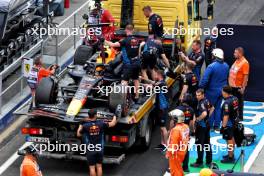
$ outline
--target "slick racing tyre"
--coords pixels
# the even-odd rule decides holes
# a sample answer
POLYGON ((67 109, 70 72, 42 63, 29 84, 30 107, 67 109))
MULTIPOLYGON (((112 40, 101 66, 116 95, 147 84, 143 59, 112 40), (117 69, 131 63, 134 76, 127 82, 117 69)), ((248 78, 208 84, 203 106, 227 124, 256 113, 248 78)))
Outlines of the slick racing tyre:
POLYGON ((57 83, 55 79, 50 77, 45 77, 47 78, 43 78, 39 84, 36 90, 35 100, 37 105, 40 104, 53 104, 55 103, 57 98, 58 88, 57 83))
POLYGON ((74 56, 74 65, 85 65, 86 61, 90 59, 92 57, 93 53, 93 48, 89 46, 84 45, 80 45, 76 50, 74 56))

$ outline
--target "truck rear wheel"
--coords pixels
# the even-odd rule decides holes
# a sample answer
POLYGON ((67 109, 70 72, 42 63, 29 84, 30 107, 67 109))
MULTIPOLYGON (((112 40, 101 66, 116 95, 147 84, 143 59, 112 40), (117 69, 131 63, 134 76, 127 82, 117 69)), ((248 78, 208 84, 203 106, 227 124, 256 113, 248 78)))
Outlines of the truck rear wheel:
POLYGON ((148 120, 148 121, 145 132, 144 136, 139 138, 140 142, 139 140, 140 143, 139 144, 140 149, 143 151, 147 150, 150 146, 152 137, 153 123, 150 117, 148 120))
POLYGON ((36 90, 36 93, 35 98, 36 104, 54 104, 56 102, 57 96, 57 85, 56 81, 53 78, 49 77, 45 77, 47 78, 43 78, 39 84, 36 90))

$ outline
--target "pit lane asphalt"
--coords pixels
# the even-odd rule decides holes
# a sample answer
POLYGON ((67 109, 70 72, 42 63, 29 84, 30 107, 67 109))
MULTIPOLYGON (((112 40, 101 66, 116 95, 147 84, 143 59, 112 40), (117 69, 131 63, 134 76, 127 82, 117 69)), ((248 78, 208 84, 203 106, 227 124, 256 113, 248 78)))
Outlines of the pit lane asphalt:
MULTIPOLYGON (((158 151, 152 148, 159 143, 159 131, 157 127, 153 135, 152 145, 149 150, 144 153, 138 153, 134 151, 130 151, 126 156, 126 160, 120 164, 122 165, 104 165, 104 175, 119 176, 133 176, 139 176, 143 175, 150 176, 161 176, 165 171, 167 167, 167 163, 162 154, 158 151)), ((208 21, 203 22, 203 27, 213 27, 214 25, 222 23, 223 24, 242 24, 259 25, 259 20, 264 17, 264 0, 222 0, 216 2, 215 13, 215 20, 210 22, 208 21)), ((73 161, 68 161, 49 159, 40 159, 39 163, 44 175, 53 176, 73 176, 71 175, 79 176, 88 175, 88 169, 85 162, 73 161)), ((19 134, 15 134, 11 139, 5 146, 0 149, 0 165, 2 165, 12 154, 16 152, 19 147, 24 144, 24 137, 19 134)), ((22 161, 21 156, 1 175, 6 176, 14 176, 19 175, 19 168, 22 161)), ((207 9, 204 2, 201 9, 207 9)), ((206 14, 205 10, 201 13, 206 14)))
MULTIPOLYGON (((126 155, 126 159, 119 165, 104 165, 104 175, 109 176, 124 176, 122 175, 131 176, 140 176, 143 174, 147 176, 159 176, 166 172, 165 171, 167 167, 167 163, 165 158, 163 154, 159 150, 153 149, 159 142, 159 130, 157 127, 154 131, 152 144, 150 148, 146 152, 142 153, 134 150, 130 150, 126 155)), ((88 175, 88 168, 86 162, 82 161, 71 161, 39 158, 39 164, 44 175, 53 176, 62 176, 60 175, 69 176, 73 175, 78 176, 88 175)), ((6 160, 9 157, 21 146, 22 146, 24 142, 24 138, 21 134, 17 134, 13 139, 2 148, 0 152, 0 164, 2 165, 6 160)), ((6 176, 14 176, 19 175, 19 168, 22 161, 23 157, 20 157, 1 175, 6 176)))

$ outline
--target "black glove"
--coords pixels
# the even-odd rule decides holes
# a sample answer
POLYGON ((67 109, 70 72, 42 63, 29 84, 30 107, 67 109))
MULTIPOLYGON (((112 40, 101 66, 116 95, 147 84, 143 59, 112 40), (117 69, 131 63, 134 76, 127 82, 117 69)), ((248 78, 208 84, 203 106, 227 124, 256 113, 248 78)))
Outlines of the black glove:
POLYGON ((105 39, 103 37, 99 39, 101 43, 104 43, 105 39))

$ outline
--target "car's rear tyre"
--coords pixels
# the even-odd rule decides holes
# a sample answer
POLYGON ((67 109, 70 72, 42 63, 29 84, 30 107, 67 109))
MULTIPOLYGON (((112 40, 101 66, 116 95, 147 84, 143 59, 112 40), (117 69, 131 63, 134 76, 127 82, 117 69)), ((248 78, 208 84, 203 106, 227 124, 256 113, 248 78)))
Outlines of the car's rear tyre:
POLYGON ((56 80, 50 77, 46 77, 41 80, 36 90, 35 100, 37 105, 40 104, 53 104, 55 103, 57 98, 58 88, 56 80))
POLYGON ((153 121, 152 123, 151 118, 149 118, 148 121, 146 128, 145 133, 142 138, 141 136, 139 139, 139 147, 141 151, 145 151, 150 147, 151 143, 152 136, 153 126, 153 121))
POLYGON ((74 65, 84 65, 86 62, 88 60, 92 57, 93 53, 93 48, 89 46, 84 45, 80 45, 76 50, 74 56, 74 65))
POLYGON ((108 97, 109 101, 109 107, 112 112, 116 112, 115 111, 118 105, 121 105, 122 111, 122 116, 126 116, 128 115, 131 103, 131 97, 129 93, 123 92, 122 86, 123 85, 115 85, 117 90, 122 90, 121 92, 111 92, 108 97))

